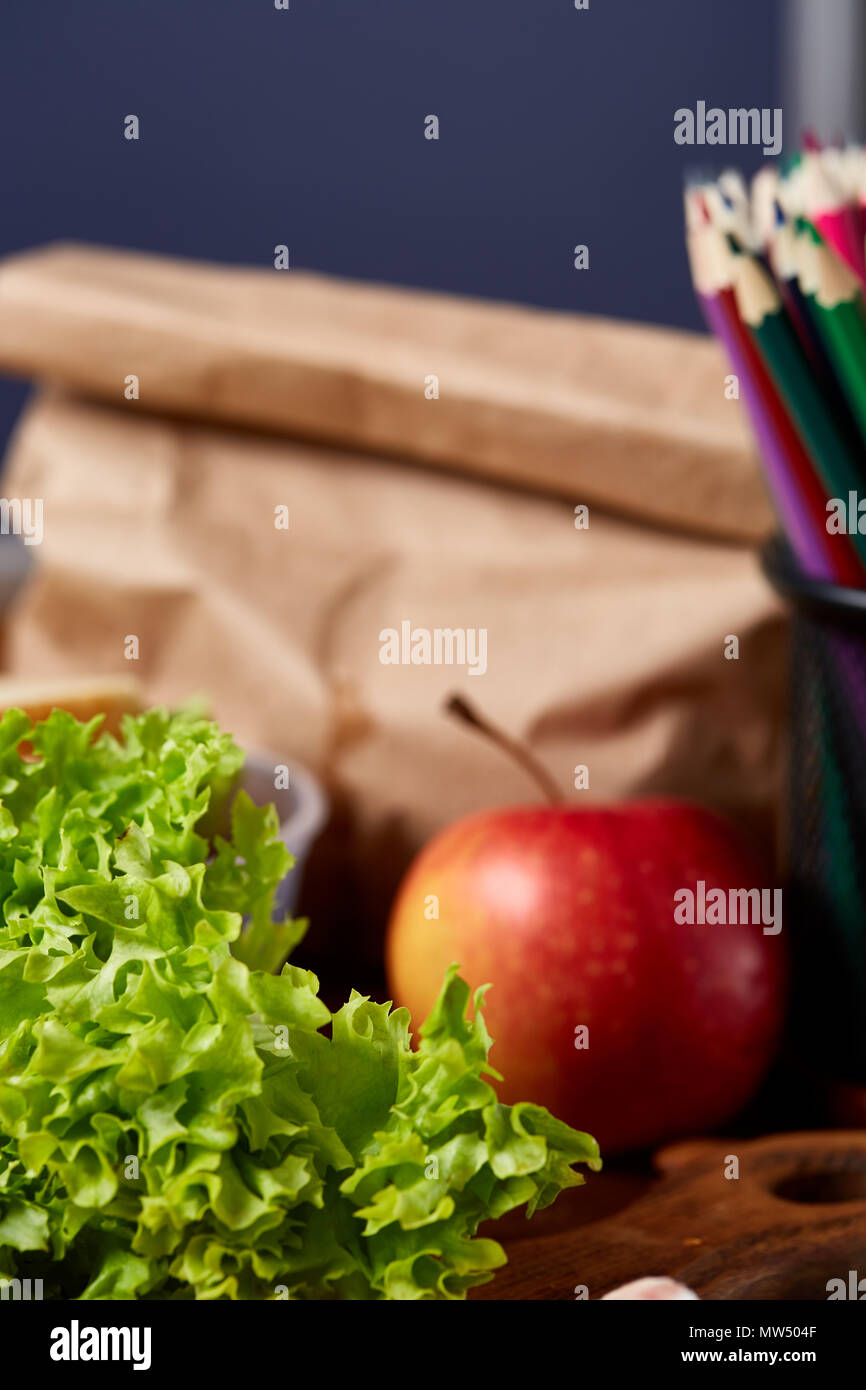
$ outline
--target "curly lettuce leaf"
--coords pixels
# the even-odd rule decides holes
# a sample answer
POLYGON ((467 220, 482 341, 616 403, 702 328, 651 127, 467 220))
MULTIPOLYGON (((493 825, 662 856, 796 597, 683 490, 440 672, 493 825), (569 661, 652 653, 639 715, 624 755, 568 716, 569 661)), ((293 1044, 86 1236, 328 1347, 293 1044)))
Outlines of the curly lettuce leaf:
POLYGON ((321 1000, 314 974, 283 962, 306 924, 273 921, 275 893, 290 864, 273 808, 258 808, 241 792, 225 815, 243 760, 232 739, 203 717, 157 710, 126 720, 119 740, 58 710, 37 726, 13 709, 0 723, 0 1272, 42 1278, 51 1297, 78 1299, 454 1299, 490 1278, 506 1257, 496 1242, 476 1236, 480 1222, 524 1204, 530 1213, 583 1179, 574 1166, 599 1167, 597 1145, 533 1105, 503 1106, 496 1098, 479 993, 468 1019, 469 990, 453 968, 413 1050, 407 1013, 354 994, 333 1016, 321 1000))

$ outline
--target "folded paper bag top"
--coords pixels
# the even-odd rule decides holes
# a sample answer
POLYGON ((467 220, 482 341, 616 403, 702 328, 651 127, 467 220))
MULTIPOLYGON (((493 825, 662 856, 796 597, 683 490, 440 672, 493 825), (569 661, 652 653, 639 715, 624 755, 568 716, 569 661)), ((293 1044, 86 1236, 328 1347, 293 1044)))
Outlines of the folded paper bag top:
POLYGON ((59 245, 11 257, 0 265, 0 370, 53 383, 123 405, 126 379, 137 377, 136 408, 329 441, 460 470, 707 535, 753 542, 771 529, 771 516, 738 404, 725 396, 726 366, 715 344, 696 335, 593 318, 340 280, 293 271, 230 268, 107 249, 59 245))

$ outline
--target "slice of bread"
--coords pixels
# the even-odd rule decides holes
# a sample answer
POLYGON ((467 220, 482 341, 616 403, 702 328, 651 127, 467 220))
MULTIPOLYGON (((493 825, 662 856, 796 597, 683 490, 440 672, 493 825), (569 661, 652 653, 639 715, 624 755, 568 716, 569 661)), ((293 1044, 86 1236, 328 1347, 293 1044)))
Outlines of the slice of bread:
POLYGON ((22 708, 34 722, 47 717, 54 708, 66 710, 83 722, 98 714, 105 714, 105 720, 101 728, 117 734, 123 714, 138 712, 142 707, 142 694, 138 682, 132 677, 97 676, 28 678, 16 675, 0 675, 0 713, 12 707, 22 708))

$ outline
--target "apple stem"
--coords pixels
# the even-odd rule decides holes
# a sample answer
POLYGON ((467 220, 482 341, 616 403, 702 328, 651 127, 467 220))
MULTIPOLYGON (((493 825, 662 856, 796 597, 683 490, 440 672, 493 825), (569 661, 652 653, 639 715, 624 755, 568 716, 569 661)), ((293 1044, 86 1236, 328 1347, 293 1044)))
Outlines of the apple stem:
POLYGON ((445 710, 480 732, 514 759, 533 779, 551 804, 561 804, 564 798, 558 786, 545 767, 521 742, 511 737, 478 713, 462 695, 453 694, 445 702, 445 710))

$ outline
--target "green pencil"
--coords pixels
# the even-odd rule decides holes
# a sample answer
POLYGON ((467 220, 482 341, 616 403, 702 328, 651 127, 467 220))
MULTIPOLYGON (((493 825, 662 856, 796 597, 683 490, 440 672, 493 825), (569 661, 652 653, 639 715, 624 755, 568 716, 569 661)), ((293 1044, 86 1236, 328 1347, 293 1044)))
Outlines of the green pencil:
MULTIPOLYGON (((750 254, 738 256, 734 288, 738 312, 753 334, 829 497, 843 499, 847 505, 850 493, 857 494, 866 479, 863 469, 866 459, 841 430, 815 380, 785 311, 778 291, 768 272, 750 254)), ((855 524, 851 538, 861 560, 866 564, 866 536, 860 535, 855 524)))
POLYGON ((807 298, 813 318, 863 439, 866 444, 866 323, 863 316, 863 302, 858 283, 852 273, 825 246, 808 237, 800 237, 797 243, 798 277, 801 288, 807 298))

